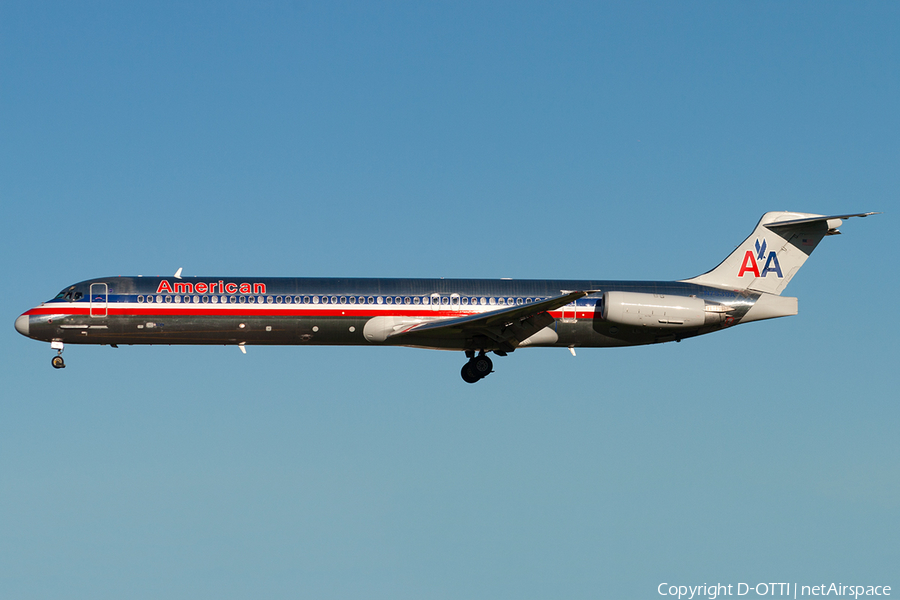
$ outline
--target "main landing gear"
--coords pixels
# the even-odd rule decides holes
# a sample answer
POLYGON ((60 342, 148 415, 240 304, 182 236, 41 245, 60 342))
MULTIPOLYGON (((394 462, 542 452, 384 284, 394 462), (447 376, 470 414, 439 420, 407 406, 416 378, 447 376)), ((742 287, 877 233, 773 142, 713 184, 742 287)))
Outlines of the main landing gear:
POLYGON ((57 350, 57 356, 53 357, 51 361, 52 366, 57 369, 65 368, 65 364, 64 360, 61 355, 63 351, 64 347, 63 342, 51 342, 51 348, 57 350))
POLYGON ((492 372, 493 365, 491 359, 482 350, 476 357, 474 351, 466 351, 466 355, 469 359, 467 363, 462 366, 461 375, 464 381, 468 383, 474 383, 487 376, 492 372))

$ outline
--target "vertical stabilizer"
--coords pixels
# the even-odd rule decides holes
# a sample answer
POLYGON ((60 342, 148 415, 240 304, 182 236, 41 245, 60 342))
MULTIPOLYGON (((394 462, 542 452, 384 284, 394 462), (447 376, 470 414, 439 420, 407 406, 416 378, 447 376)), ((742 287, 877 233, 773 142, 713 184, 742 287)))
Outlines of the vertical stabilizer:
POLYGON ((862 217, 876 213, 868 213, 828 216, 785 211, 765 213, 751 235, 730 255, 714 269, 704 274, 684 281, 691 283, 733 289, 743 289, 780 295, 823 237, 840 233, 837 229, 844 219, 857 216, 862 217))

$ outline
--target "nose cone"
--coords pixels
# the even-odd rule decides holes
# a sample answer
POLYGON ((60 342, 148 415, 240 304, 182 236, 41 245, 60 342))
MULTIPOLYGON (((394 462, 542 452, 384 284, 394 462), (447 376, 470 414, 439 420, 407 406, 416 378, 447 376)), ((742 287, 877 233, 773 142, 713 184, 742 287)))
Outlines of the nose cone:
POLYGON ((15 327, 17 331, 21 334, 25 336, 29 336, 29 322, 30 316, 23 314, 16 319, 15 323, 15 327))

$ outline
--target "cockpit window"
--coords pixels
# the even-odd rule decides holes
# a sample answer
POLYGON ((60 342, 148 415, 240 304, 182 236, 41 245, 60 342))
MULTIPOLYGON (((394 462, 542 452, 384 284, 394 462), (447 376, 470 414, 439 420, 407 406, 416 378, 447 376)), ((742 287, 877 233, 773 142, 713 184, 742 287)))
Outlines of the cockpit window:
POLYGON ((61 300, 72 301, 73 295, 74 286, 65 289, 60 292, 53 300, 61 300))

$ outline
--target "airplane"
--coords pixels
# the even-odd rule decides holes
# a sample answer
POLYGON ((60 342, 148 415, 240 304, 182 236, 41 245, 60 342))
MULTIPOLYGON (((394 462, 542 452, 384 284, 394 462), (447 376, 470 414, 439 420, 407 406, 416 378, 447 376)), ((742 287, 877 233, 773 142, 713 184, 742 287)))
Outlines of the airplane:
POLYGON ((50 362, 57 370, 66 367, 62 355, 65 344, 156 344, 235 345, 246 354, 246 345, 332 345, 397 346, 462 351, 467 359, 460 372, 464 382, 474 383, 494 372, 489 352, 502 357, 518 349, 533 347, 564 347, 574 355, 575 348, 632 346, 677 341, 725 329, 738 324, 798 314, 798 299, 780 295, 823 237, 838 234, 844 219, 878 214, 873 212, 827 216, 785 211, 765 213, 749 237, 713 270, 687 280, 670 281, 537 280, 217 277, 183 277, 181 268, 171 277, 110 277, 88 280, 66 287, 53 298, 23 313, 14 323, 19 334, 49 343, 57 353, 50 362))

